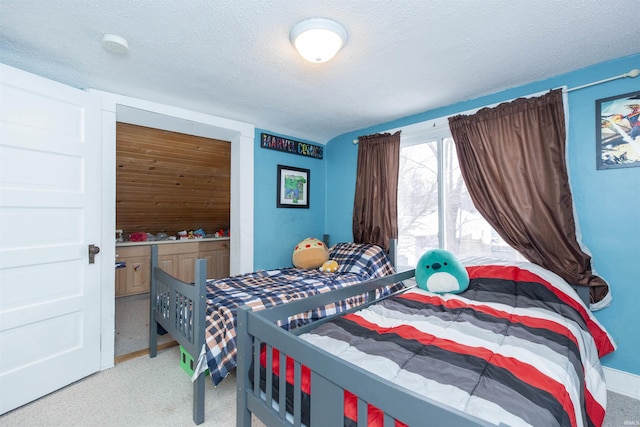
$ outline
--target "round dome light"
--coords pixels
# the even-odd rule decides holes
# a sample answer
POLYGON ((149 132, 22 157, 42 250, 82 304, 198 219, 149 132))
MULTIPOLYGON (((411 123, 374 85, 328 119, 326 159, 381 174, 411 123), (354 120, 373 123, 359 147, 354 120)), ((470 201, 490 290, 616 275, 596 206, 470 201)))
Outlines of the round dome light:
POLYGON ((290 37, 291 42, 296 48, 302 57, 311 62, 318 63, 326 62, 335 56, 340 49, 345 45, 347 38, 346 32, 342 26, 334 21, 323 18, 314 18, 300 22, 291 30, 290 37))

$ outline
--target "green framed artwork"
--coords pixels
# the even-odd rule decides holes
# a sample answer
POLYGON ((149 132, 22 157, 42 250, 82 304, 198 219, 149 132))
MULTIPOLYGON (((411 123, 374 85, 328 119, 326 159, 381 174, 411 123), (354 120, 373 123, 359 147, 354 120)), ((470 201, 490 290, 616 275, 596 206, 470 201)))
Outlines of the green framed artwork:
POLYGON ((277 208, 309 208, 309 203, 310 173, 309 169, 305 169, 281 165, 277 165, 277 208))

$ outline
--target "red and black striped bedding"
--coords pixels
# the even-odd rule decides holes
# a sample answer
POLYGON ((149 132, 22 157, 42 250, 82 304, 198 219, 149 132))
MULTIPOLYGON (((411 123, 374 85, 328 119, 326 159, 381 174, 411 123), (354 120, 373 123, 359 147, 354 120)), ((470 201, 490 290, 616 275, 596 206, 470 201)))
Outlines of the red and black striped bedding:
MULTIPOLYGON (((365 309, 328 322, 300 338, 388 380, 495 424, 547 426, 601 426, 606 406, 606 389, 599 358, 615 349, 612 339, 566 283, 556 275, 532 264, 524 263, 514 266, 469 266, 470 286, 464 293, 439 295, 415 288, 365 309)), ((356 425, 357 410, 346 401, 345 425, 356 425)), ((374 416, 370 407, 369 425, 375 425, 382 418, 374 416)))

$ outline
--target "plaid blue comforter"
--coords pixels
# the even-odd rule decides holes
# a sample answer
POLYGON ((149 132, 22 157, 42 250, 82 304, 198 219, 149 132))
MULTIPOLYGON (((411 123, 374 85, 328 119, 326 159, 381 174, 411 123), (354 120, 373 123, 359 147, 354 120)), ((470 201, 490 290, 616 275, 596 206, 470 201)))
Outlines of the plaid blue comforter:
MULTIPOLYGON (((262 270, 252 273, 221 279, 207 281, 207 303, 205 349, 206 360, 214 385, 219 384, 236 365, 236 313, 239 306, 246 305, 255 310, 267 308, 360 283, 366 280, 393 274, 394 270, 384 251, 378 246, 366 244, 340 243, 330 248, 330 259, 337 261, 339 268, 335 273, 322 272, 316 269, 305 270, 294 268, 286 268, 275 270, 262 270)), ((290 329, 361 304, 365 301, 364 296, 359 296, 292 317, 282 327, 290 329)), ((397 284, 386 288, 381 294, 391 293, 403 285, 397 284)))

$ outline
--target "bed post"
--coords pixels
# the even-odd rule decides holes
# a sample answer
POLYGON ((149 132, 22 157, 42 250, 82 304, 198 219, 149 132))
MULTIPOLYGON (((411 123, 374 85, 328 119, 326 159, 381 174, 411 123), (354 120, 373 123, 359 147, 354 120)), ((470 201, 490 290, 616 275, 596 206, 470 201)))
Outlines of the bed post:
POLYGON ((236 373, 237 377, 236 402, 236 427, 251 427, 251 413, 248 409, 247 404, 247 392, 251 387, 249 379, 250 360, 252 341, 248 331, 248 312, 250 309, 246 306, 239 306, 237 312, 237 326, 236 333, 237 355, 237 362, 236 373))
MULTIPOLYGON (((193 341, 195 350, 192 355, 196 361, 204 345, 205 335, 206 297, 206 260, 202 259, 196 259, 194 285, 197 289, 196 295, 197 299, 193 301, 193 341)), ((204 421, 204 404, 205 382, 205 372, 200 372, 197 378, 193 383, 193 391, 194 395, 193 404, 193 421, 197 424, 202 424, 204 421)))
POLYGON ((154 304, 156 303, 157 295, 157 285, 154 276, 154 271, 158 264, 158 249, 157 245, 151 245, 151 261, 150 284, 150 307, 149 314, 150 312, 149 331, 149 356, 152 358, 156 357, 157 353, 157 323, 155 319, 155 311, 154 304))
POLYGON ((398 266, 397 265, 397 238, 393 238, 395 239, 390 239, 389 244, 390 245, 389 252, 389 257, 392 264, 395 269, 397 270, 398 266))

